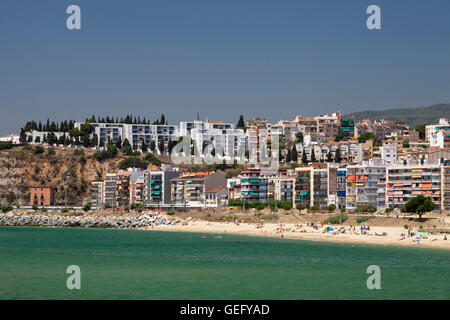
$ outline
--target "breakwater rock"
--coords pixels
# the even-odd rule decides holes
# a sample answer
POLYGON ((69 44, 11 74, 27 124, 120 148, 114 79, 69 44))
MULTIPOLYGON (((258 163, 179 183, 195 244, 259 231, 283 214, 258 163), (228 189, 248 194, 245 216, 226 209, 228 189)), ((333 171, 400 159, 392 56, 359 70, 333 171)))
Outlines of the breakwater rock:
POLYGON ((0 226, 43 226, 66 227, 106 228, 135 229, 160 225, 172 225, 176 224, 180 221, 164 215, 156 213, 145 213, 141 215, 133 217, 123 217, 119 216, 115 217, 87 216, 72 216, 52 214, 48 215, 9 214, 0 214, 0 226))

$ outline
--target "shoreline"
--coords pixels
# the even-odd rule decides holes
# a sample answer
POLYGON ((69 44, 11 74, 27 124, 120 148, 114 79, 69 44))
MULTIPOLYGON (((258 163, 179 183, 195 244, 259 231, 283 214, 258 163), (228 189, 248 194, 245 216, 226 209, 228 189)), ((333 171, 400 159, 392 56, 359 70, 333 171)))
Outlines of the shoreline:
MULTIPOLYGON (((141 228, 141 230, 153 231, 186 232, 210 234, 229 234, 287 239, 302 240, 334 243, 361 244, 392 246, 445 249, 450 251, 450 240, 443 240, 444 235, 428 235, 427 239, 421 239, 418 243, 414 237, 406 237, 402 240, 401 234, 407 232, 405 229, 397 227, 371 227, 371 233, 366 235, 357 234, 341 233, 336 234, 330 233, 322 233, 326 226, 319 227, 319 230, 315 230, 311 227, 303 226, 299 228, 299 225, 289 224, 282 224, 283 231, 280 231, 280 224, 268 223, 264 224, 261 228, 257 228, 257 224, 251 223, 242 223, 238 225, 233 223, 219 222, 212 222, 202 220, 198 221, 191 221, 186 225, 181 224, 171 225, 163 225, 141 228), (375 233, 381 234, 387 232, 386 236, 375 235, 375 233), (307 231, 299 233, 299 229, 307 231)), ((345 226, 347 231, 349 226, 345 226)))
POLYGON ((5 214, 0 214, 0 226, 39 226, 43 227, 90 228, 164 231, 175 232, 188 232, 208 234, 230 234, 314 241, 353 244, 368 244, 388 246, 403 246, 433 248, 450 250, 450 240, 444 240, 444 234, 428 234, 424 237, 419 238, 406 236, 407 231, 404 227, 392 225, 378 226, 370 226, 370 230, 365 231, 365 234, 361 234, 360 225, 355 225, 351 230, 349 225, 323 225, 318 223, 313 227, 302 222, 293 223, 289 222, 285 223, 257 222, 252 221, 237 223, 224 221, 220 222, 209 221, 197 218, 191 218, 171 217, 156 213, 147 213, 137 216, 102 216, 98 215, 88 216, 57 215, 51 214, 45 215, 9 213, 5 214), (324 232, 326 228, 331 226, 334 231, 324 232))

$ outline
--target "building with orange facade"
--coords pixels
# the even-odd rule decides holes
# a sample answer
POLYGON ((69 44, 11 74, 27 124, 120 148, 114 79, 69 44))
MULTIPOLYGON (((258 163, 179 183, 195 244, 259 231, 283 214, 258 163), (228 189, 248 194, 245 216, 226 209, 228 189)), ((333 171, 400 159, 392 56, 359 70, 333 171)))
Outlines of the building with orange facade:
POLYGON ((54 205, 54 188, 50 186, 35 186, 29 188, 30 198, 29 205, 46 206, 54 205))

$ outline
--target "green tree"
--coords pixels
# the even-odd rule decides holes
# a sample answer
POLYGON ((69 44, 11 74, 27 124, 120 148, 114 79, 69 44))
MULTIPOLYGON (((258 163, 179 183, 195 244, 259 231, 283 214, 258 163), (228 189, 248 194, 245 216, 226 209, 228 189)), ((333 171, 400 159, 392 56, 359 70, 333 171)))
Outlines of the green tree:
POLYGON ((305 148, 303 148, 302 157, 302 162, 303 164, 307 164, 308 162, 305 150, 305 148))
POLYGON ((150 149, 152 153, 154 153, 156 149, 156 144, 154 140, 152 140, 150 144, 150 149))
POLYGON ((116 147, 119 149, 123 148, 122 147, 122 139, 120 135, 116 141, 116 147))
POLYGON ((291 151, 292 150, 288 149, 286 157, 286 162, 289 163, 292 161, 291 151))
POLYGON ((291 154, 291 158, 293 162, 297 163, 298 161, 298 152, 296 148, 296 147, 295 143, 292 148, 291 154))
POLYGON ((312 147, 311 156, 311 162, 316 162, 315 151, 314 152, 314 147, 312 147))
POLYGON ((327 155, 327 162, 333 162, 332 154, 330 150, 327 155))
POLYGON ((304 136, 302 132, 297 132, 295 135, 298 142, 298 143, 302 143, 303 145, 304 140, 304 136))
POLYGON ((91 205, 89 204, 85 204, 82 209, 86 212, 90 211, 91 209, 91 205))
POLYGON ((419 139, 424 140, 425 138, 425 133, 426 125, 424 124, 420 124, 415 127, 415 131, 418 131, 419 133, 419 139))
POLYGON ((239 129, 245 129, 246 127, 244 121, 244 116, 242 115, 240 115, 236 128, 239 129))
POLYGON ((165 145, 164 146, 164 141, 162 138, 159 142, 159 150, 162 155, 164 153, 164 149, 165 145))
POLYGON ((335 137, 335 141, 337 142, 341 141, 345 139, 345 132, 341 129, 343 128, 339 128, 337 133, 335 137))
POLYGON ((146 153, 148 151, 147 144, 146 146, 145 141, 142 141, 141 147, 141 151, 144 153, 146 153))
POLYGON ((371 132, 365 132, 358 137, 358 141, 361 143, 363 143, 367 141, 367 140, 371 140, 375 141, 377 140, 375 134, 371 132))
POLYGON ((412 198, 406 203, 405 208, 404 208, 406 212, 411 213, 417 213, 419 216, 420 221, 422 219, 422 215, 433 210, 434 210, 435 206, 430 197, 426 197, 423 195, 419 195, 417 196, 412 198))
POLYGON ((342 159, 341 155, 340 148, 338 147, 335 153, 335 162, 337 163, 341 163, 342 159))
POLYGON ((402 144, 403 148, 410 148, 410 146, 409 141, 404 141, 402 144))

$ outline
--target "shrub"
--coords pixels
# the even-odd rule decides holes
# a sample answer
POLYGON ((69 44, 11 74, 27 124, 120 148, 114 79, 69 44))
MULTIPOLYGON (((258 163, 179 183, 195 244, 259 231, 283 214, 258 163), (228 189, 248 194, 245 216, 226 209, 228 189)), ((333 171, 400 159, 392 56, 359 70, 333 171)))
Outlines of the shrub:
POLYGON ((33 149, 35 150, 33 151, 35 155, 44 153, 44 151, 45 151, 43 147, 39 146, 37 146, 33 149))
POLYGON ((328 206, 327 205, 327 210, 330 211, 334 211, 336 209, 336 205, 332 204, 328 206))
POLYGON ((286 210, 291 210, 292 208, 292 203, 288 202, 284 202, 286 203, 283 203, 283 209, 286 210))
POLYGON ((302 210, 306 209, 306 206, 299 204, 297 204, 296 207, 298 210, 302 210))
POLYGON ((69 212, 69 209, 65 207, 61 209, 61 212, 65 213, 69 212))
POLYGON ((133 156, 123 160, 119 163, 119 169, 124 170, 131 167, 134 168, 146 169, 147 167, 147 163, 138 157, 133 156))
POLYGON ((347 212, 346 211, 346 208, 341 208, 340 212, 343 213, 347 212))
POLYGON ((87 212, 91 210, 91 205, 89 204, 85 204, 82 209, 83 211, 87 212))
POLYGON ((375 217, 373 216, 358 216, 356 220, 358 224, 359 223, 365 222, 373 218, 375 217))
POLYGON ((98 161, 102 161, 116 157, 118 153, 118 149, 117 149, 116 145, 112 144, 108 144, 107 146, 107 150, 99 151, 94 154, 94 158, 98 161))
POLYGON ((328 218, 324 221, 327 223, 335 224, 339 224, 346 221, 347 219, 347 215, 343 214, 338 214, 340 215, 335 215, 328 218))
POLYGON ((377 211, 378 210, 374 207, 370 205, 361 205, 363 206, 358 206, 355 211, 356 212, 363 213, 373 213, 377 211))
POLYGON ((0 143, 0 150, 3 150, 10 149, 14 146, 12 146, 12 142, 10 141, 3 141, 1 142, 0 143))
POLYGON ((22 150, 29 151, 33 150, 33 149, 30 145, 26 145, 24 146, 23 146, 22 150))
POLYGON ((74 149, 73 155, 76 156, 84 156, 84 150, 82 149, 76 149, 75 151, 74 149))
POLYGON ((393 212, 392 211, 396 208, 392 207, 387 207, 389 208, 386 208, 385 212, 386 210, 386 214, 387 213, 393 212))
POLYGON ((404 227, 405 229, 409 229, 409 225, 405 224, 404 227))
POLYGON ((145 161, 147 161, 158 166, 161 165, 161 160, 160 160, 152 153, 147 153, 145 156, 145 161))
POLYGON ((107 203, 103 205, 105 206, 104 207, 105 209, 112 208, 112 205, 108 203, 107 203))
POLYGON ((38 208, 39 207, 35 204, 33 204, 32 207, 32 209, 36 211, 38 208))
POLYGON ((319 206, 312 206, 311 209, 313 211, 319 211, 320 210, 319 206))
POLYGON ((48 211, 47 208, 43 207, 41 210, 41 212, 45 212, 44 213, 48 211))
POLYGON ((170 208, 167 212, 168 215, 174 215, 175 214, 175 210, 171 209, 170 208))
POLYGON ((7 206, 3 206, 1 207, 1 211, 4 213, 6 213, 14 209, 11 207, 13 206, 9 205, 7 206))
POLYGON ((48 149, 47 153, 49 154, 47 155, 55 155, 56 153, 54 149, 53 148, 49 148, 51 149, 48 149))

